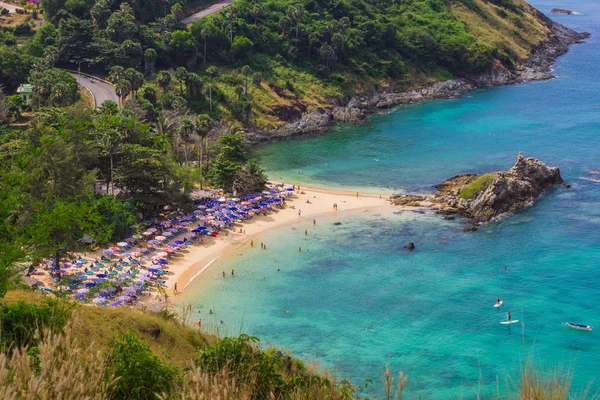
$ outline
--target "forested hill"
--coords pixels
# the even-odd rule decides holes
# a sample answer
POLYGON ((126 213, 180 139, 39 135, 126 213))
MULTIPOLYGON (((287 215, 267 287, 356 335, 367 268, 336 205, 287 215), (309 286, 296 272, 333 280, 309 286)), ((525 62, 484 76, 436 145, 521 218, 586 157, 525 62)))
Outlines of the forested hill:
MULTIPOLYGON (((334 102, 351 94, 388 87, 405 90, 433 82, 487 71, 499 63, 510 69, 523 62, 535 47, 553 35, 547 23, 524 0, 239 0, 224 10, 187 26, 179 22, 183 17, 208 4, 187 3, 183 0, 41 0, 45 22, 21 50, 9 38, 5 39, 0 58, 9 59, 8 53, 21 55, 19 64, 0 70, 1 82, 13 87, 23 79, 30 67, 43 72, 53 66, 81 65, 84 71, 100 71, 116 83, 118 93, 139 116, 150 121, 162 110, 183 110, 192 114, 206 113, 228 125, 236 123, 264 130, 272 129, 315 109, 327 108, 334 102)), ((43 81, 43 76, 32 74, 29 79, 34 85, 43 81)))

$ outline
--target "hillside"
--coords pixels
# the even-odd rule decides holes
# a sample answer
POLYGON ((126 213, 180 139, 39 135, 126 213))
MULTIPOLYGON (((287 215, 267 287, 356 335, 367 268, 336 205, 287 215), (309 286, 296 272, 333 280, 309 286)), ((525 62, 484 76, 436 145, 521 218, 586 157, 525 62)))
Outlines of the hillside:
POLYGON ((301 0, 237 0, 233 6, 187 25, 176 21, 207 4, 182 0, 160 6, 148 1, 112 4, 103 0, 89 0, 76 3, 59 0, 43 0, 41 4, 45 22, 35 34, 5 28, 3 54, 0 58, 0 82, 14 89, 30 67, 36 66, 28 80, 36 86, 44 82, 44 70, 53 66, 77 66, 112 80, 130 112, 140 119, 152 122, 164 111, 184 115, 207 114, 223 126, 238 124, 255 133, 250 140, 261 140, 322 129, 333 121, 358 122, 374 107, 387 107, 430 98, 454 96, 478 86, 548 78, 548 65, 571 44, 584 38, 546 18, 523 0, 413 0, 384 2, 377 0, 301 0), (458 88, 443 86, 403 97, 398 94, 448 81, 460 80, 458 88), (12 34, 28 43, 23 49, 17 48, 12 34))

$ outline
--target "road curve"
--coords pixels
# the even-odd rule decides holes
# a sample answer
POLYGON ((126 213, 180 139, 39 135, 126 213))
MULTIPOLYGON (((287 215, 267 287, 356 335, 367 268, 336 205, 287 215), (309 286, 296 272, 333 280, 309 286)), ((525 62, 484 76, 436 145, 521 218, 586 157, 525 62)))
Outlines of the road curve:
POLYGON ((118 104, 119 104, 119 98, 116 94, 113 86, 100 80, 97 78, 90 78, 89 76, 81 75, 77 74, 79 73, 68 71, 77 81, 79 85, 84 87, 88 89, 93 95, 95 102, 95 108, 99 107, 103 102, 107 100, 111 100, 118 104))
POLYGON ((16 10, 18 7, 14 5, 1 2, 0 3, 0 8, 4 8, 9 10, 10 13, 16 13, 16 10))
POLYGON ((233 0, 222 0, 204 9, 181 20, 182 23, 189 24, 195 20, 200 19, 220 11, 225 8, 233 4, 233 0))

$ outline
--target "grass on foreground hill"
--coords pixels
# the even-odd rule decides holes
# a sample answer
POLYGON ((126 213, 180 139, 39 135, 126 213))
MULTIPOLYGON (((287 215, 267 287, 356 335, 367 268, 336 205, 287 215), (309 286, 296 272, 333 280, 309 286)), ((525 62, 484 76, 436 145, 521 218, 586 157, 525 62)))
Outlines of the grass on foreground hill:
MULTIPOLYGON (((173 314, 144 312, 140 310, 114 309, 83 306, 45 297, 28 291, 10 291, 0 304, 0 400, 45 399, 178 399, 234 400, 267 399, 315 400, 358 399, 355 389, 348 381, 336 382, 334 378, 285 355, 275 349, 261 349, 257 339, 246 335, 220 339, 182 324, 173 314)), ((548 400, 595 399, 587 390, 572 396, 572 369, 545 369, 538 363, 528 359, 515 378, 507 377, 504 394, 475 393, 482 399, 548 400)), ((401 372, 395 377, 387 364, 382 380, 383 390, 375 398, 393 399, 416 398, 407 392, 408 377, 401 372)))

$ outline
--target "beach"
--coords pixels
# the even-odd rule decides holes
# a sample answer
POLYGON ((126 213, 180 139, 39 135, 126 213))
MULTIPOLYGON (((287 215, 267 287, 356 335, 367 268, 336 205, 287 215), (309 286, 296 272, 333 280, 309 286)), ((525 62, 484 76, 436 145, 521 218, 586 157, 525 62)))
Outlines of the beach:
MULTIPOLYGON (((215 237, 203 237, 203 243, 196 242, 171 258, 169 265, 169 273, 164 276, 166 283, 167 293, 170 297, 173 293, 174 284, 177 284, 178 292, 183 292, 189 283, 201 277, 203 272, 217 259, 222 259, 234 253, 241 248, 249 247, 253 241, 255 247, 260 248, 262 234, 271 229, 285 225, 292 225, 314 220, 318 225, 320 216, 357 212, 361 213, 372 209, 384 207, 390 209, 398 209, 391 205, 386 197, 370 194, 361 195, 350 191, 329 192, 322 189, 302 188, 295 192, 294 196, 286 201, 287 206, 283 209, 276 209, 267 216, 257 216, 250 220, 235 224, 235 231, 224 229, 215 237), (333 208, 337 203, 337 211, 333 208)), ((148 307, 155 308, 164 304, 153 299, 146 299, 144 304, 148 307)), ((270 243, 265 243, 267 250, 270 243)))

